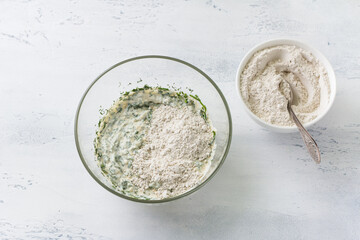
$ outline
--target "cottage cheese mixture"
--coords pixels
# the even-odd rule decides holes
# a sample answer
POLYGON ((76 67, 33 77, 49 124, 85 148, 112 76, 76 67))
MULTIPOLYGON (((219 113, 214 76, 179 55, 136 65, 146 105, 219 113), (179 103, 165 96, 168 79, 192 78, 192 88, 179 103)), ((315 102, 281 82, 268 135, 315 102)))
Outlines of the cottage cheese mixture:
POLYGON ((205 107, 197 96, 189 95, 163 88, 153 88, 146 86, 124 94, 107 112, 105 116, 100 120, 95 143, 95 152, 97 160, 103 174, 112 184, 114 188, 128 196, 141 199, 162 199, 176 196, 185 192, 199 184, 209 168, 213 157, 215 146, 215 133, 205 107))
POLYGON ((295 126, 287 110, 288 96, 291 88, 294 94, 294 98, 292 108, 299 119, 303 124, 315 119, 323 110, 329 102, 330 90, 328 75, 322 63, 309 52, 295 46, 285 45, 281 45, 257 51, 249 61, 242 73, 240 77, 240 87, 242 97, 251 111, 260 118, 269 123, 280 126, 295 126), (285 79, 289 84, 283 83, 285 79))

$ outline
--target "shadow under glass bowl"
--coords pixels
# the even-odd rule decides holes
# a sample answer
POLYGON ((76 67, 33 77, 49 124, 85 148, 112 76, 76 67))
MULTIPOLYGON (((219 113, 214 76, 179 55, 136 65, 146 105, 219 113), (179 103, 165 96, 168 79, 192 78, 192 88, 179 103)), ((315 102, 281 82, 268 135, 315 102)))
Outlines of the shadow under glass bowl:
POLYGON ((114 194, 120 197, 137 202, 152 203, 157 203, 166 202, 184 197, 196 191, 212 178, 223 163, 229 150, 232 134, 232 126, 230 110, 224 96, 213 80, 202 71, 196 67, 184 61, 172 57, 152 55, 128 59, 112 66, 95 79, 85 92, 81 100, 76 113, 75 122, 75 140, 77 149, 80 157, 85 167, 91 176, 103 187, 114 194), (180 195, 174 197, 158 200, 145 200, 129 197, 114 189, 109 181, 103 176, 95 158, 93 143, 96 135, 97 123, 102 117, 99 110, 103 108, 107 109, 111 107, 113 101, 118 99, 122 92, 128 91, 138 87, 143 87, 145 84, 149 86, 156 86, 165 87, 172 86, 186 92, 189 88, 193 90, 193 94, 197 94, 206 106, 209 116, 216 131, 216 150, 209 170, 201 182, 195 187, 180 195))

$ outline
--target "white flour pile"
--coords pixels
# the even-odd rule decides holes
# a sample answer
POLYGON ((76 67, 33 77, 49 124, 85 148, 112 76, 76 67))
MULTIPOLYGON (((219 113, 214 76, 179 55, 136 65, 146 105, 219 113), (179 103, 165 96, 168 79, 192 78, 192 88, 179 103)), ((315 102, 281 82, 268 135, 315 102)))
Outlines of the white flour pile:
POLYGON ((328 75, 322 63, 309 52, 295 46, 285 45, 281 45, 258 51, 249 61, 242 73, 240 77, 240 84, 241 94, 245 102, 251 111, 260 118, 269 123, 281 126, 293 126, 294 124, 289 115, 287 108, 288 101, 279 89, 279 84, 284 80, 289 82, 294 94, 294 99, 292 107, 297 116, 302 123, 306 123, 316 118, 321 111, 325 108, 328 103, 330 94, 330 89, 328 75))
POLYGON ((212 128, 202 119, 200 115, 185 107, 181 109, 165 105, 162 105, 153 111, 150 129, 145 137, 145 145, 140 149, 133 162, 133 183, 139 187, 140 192, 144 191, 150 187, 157 189, 155 193, 159 199, 178 195, 197 185, 208 169, 200 171, 198 164, 208 167, 209 158, 212 154, 213 146, 209 144, 213 138, 212 128))

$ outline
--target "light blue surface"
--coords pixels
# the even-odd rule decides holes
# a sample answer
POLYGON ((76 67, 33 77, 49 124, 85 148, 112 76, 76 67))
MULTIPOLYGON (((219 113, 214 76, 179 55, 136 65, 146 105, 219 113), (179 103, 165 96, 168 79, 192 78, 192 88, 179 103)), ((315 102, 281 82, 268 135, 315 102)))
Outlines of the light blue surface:
POLYGON ((360 239, 360 233, 360 99, 360 3, 355 1, 100 1, 0 1, 0 110, 0 239, 82 239, 277 239, 360 239), (168 55, 188 61, 206 72, 219 86, 227 98, 232 114, 234 127, 232 145, 227 159, 217 175, 199 192, 183 199, 163 205, 149 206, 126 201, 106 191, 93 180, 82 165, 75 148, 73 132, 73 122, 77 105, 84 91, 94 78, 111 65, 127 58, 147 54, 168 55), (300 134, 276 134, 263 129, 250 119, 240 105, 234 85, 236 70, 244 54, 257 43, 270 39, 287 37, 305 41, 322 52, 332 64, 336 74, 338 91, 334 105, 327 116, 310 129, 321 150, 323 162, 319 165, 314 164, 303 147, 300 134))

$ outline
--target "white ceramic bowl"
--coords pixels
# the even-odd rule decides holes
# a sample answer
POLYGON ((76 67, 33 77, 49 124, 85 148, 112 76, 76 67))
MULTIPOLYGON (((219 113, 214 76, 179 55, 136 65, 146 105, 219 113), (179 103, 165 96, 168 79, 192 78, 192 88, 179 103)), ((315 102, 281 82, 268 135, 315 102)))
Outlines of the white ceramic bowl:
POLYGON ((253 120, 263 127, 268 129, 272 131, 286 133, 298 131, 297 130, 296 126, 288 127, 275 125, 268 123, 261 119, 252 112, 248 107, 244 101, 241 94, 240 87, 240 76, 248 62, 255 53, 260 50, 271 47, 281 45, 294 45, 312 53, 323 64, 326 69, 328 73, 329 80, 331 93, 330 94, 330 98, 327 107, 313 120, 303 125, 306 127, 309 127, 317 122, 325 116, 333 104, 335 98, 336 92, 336 80, 333 68, 329 62, 324 56, 323 54, 314 48, 304 43, 295 40, 287 39, 274 39, 259 44, 252 48, 245 56, 242 60, 238 68, 235 81, 236 85, 237 91, 241 100, 241 104, 242 104, 246 111, 253 120))

